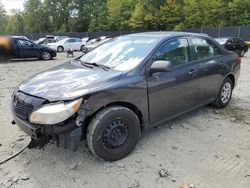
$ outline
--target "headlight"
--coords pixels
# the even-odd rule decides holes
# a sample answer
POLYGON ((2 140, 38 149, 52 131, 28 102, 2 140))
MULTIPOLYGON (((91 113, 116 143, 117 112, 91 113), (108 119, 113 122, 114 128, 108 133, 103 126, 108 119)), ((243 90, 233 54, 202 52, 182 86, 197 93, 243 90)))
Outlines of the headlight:
POLYGON ((32 112, 30 116, 30 122, 37 124, 47 125, 51 125, 59 123, 64 121, 70 117, 79 110, 80 107, 83 99, 78 99, 72 102, 66 103, 63 102, 54 104, 46 105, 32 112))

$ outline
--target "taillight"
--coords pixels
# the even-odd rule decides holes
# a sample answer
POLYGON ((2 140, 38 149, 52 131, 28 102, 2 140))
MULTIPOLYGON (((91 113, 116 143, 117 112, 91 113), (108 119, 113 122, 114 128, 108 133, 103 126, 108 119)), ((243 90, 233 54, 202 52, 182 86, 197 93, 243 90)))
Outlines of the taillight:
POLYGON ((238 57, 237 62, 239 64, 241 64, 241 59, 242 58, 238 57))

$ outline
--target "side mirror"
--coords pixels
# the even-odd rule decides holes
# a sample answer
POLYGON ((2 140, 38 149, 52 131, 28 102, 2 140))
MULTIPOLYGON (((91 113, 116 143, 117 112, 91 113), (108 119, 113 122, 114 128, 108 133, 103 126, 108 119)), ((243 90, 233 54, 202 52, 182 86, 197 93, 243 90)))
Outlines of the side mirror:
POLYGON ((167 72, 171 71, 171 62, 169 61, 155 61, 151 66, 150 71, 151 73, 162 72, 167 72))

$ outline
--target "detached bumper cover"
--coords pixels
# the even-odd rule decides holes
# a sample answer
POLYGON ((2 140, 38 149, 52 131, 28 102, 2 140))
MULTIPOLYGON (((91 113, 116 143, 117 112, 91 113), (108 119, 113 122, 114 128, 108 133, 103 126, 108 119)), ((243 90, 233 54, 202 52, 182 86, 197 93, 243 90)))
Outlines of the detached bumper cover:
POLYGON ((30 124, 27 122, 16 116, 14 112, 13 115, 13 117, 15 122, 21 130, 25 132, 27 135, 31 136, 31 138, 38 140, 40 139, 41 135, 39 132, 40 132, 40 127, 35 125, 30 124))

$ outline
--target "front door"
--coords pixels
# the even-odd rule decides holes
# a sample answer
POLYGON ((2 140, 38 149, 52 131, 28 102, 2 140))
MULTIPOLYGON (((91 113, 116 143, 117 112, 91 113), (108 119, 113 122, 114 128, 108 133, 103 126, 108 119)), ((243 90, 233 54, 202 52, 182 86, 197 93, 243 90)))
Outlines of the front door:
POLYGON ((152 74, 148 72, 147 74, 148 92, 149 107, 150 119, 151 124, 157 123, 157 122, 174 116, 198 105, 196 98, 199 92, 198 89, 198 82, 199 64, 194 63, 191 61, 190 48, 187 38, 177 38, 169 41, 164 44, 156 53, 151 62, 152 63, 159 60, 169 61, 172 65, 172 70, 168 72, 160 72, 152 74))
POLYGON ((39 50, 34 46, 36 45, 31 42, 27 40, 22 39, 18 39, 17 42, 18 47, 19 51, 19 54, 20 58, 34 58, 39 57, 39 50))

